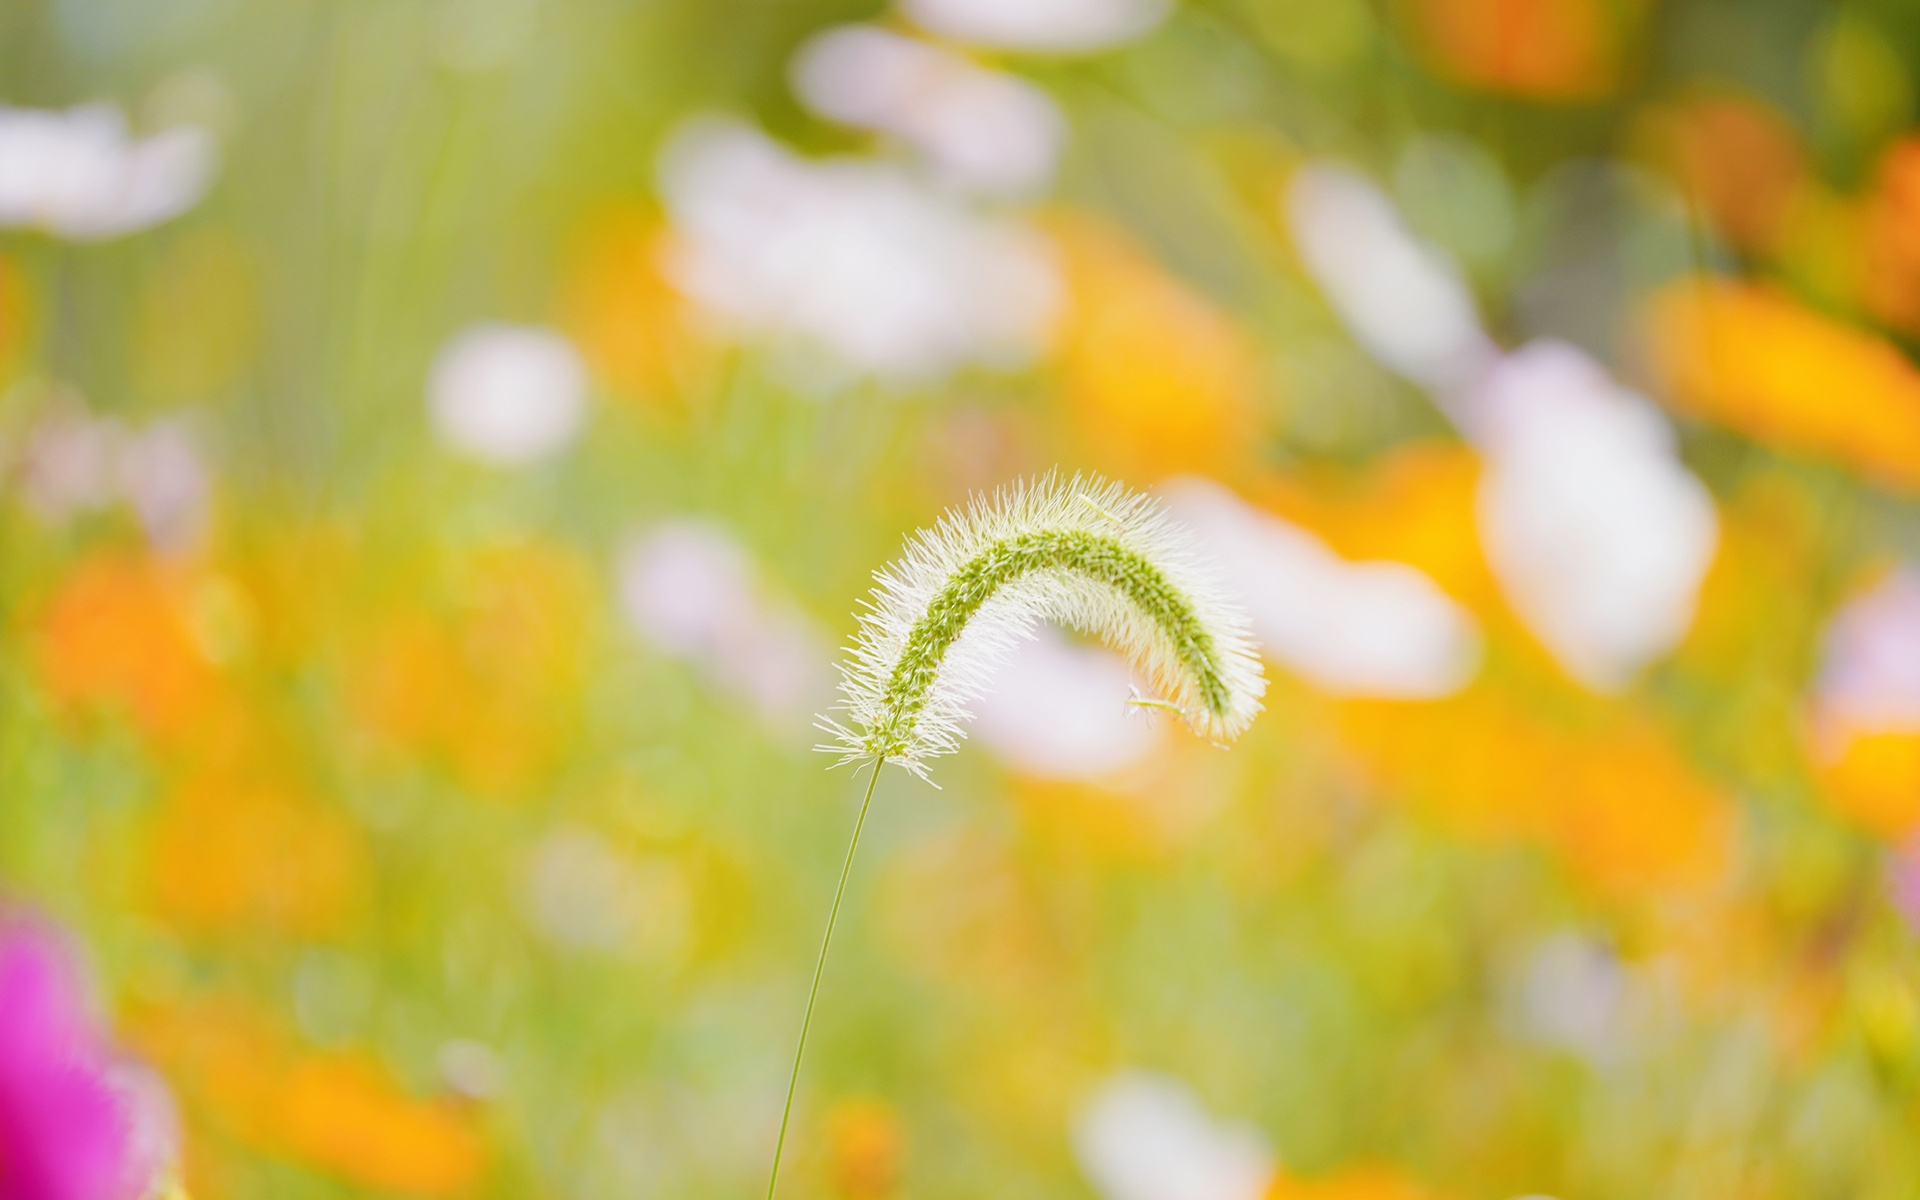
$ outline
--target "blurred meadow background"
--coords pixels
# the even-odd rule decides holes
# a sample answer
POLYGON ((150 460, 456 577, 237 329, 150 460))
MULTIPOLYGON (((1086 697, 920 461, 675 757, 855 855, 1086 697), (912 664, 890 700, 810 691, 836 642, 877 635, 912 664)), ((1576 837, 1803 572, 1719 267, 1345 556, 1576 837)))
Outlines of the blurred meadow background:
POLYGON ((1250 612, 1272 678, 1265 714, 1229 752, 1128 704, 1129 668, 1101 647, 1048 629, 1007 663, 937 790, 896 769, 883 775, 815 1021, 781 1188, 796 1200, 1572 1200, 1889 1198, 1920 1194, 1920 11, 1897 0, 9 0, 0 7, 0 1195, 12 1200, 495 1198, 738 1197, 762 1189, 806 987, 860 785, 811 750, 869 574, 949 505, 1047 468, 1100 472, 1165 498, 1250 612))

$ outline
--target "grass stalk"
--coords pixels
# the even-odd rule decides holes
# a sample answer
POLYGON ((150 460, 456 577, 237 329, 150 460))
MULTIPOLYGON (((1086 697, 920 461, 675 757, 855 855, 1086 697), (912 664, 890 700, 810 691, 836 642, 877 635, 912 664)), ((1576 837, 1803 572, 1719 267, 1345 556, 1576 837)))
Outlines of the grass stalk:
POLYGON ((813 977, 796 1050, 769 1178, 766 1200, 773 1200, 781 1158, 808 1034, 830 946, 859 842, 883 763, 877 758, 871 762, 873 770, 862 801, 829 914, 813 977))

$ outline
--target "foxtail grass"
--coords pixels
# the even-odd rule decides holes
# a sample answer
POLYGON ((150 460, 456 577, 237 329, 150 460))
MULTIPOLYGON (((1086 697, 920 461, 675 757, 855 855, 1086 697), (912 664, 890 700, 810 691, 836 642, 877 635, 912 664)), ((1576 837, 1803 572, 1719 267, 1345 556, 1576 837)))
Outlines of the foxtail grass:
POLYGON ((1143 703, 1176 713, 1199 735, 1221 744, 1239 735, 1258 713, 1265 683, 1244 616, 1209 579, 1185 533, 1152 499, 1095 477, 1062 481, 1051 474, 975 500, 910 538, 900 559, 879 572, 842 671, 840 715, 819 722, 833 740, 819 749, 871 770, 833 900, 810 987, 769 1178, 768 1200, 773 1198, 805 1045, 837 919, 882 766, 891 762, 930 782, 928 761, 958 750, 970 701, 987 690, 994 667, 1042 621, 1053 622, 1104 641, 1125 655, 1162 695, 1143 703))

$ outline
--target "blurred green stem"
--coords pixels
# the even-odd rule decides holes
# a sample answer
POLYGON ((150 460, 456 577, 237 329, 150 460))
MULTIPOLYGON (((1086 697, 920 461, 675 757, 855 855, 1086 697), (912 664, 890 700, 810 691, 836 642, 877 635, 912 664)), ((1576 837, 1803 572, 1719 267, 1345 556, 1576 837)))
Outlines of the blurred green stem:
POLYGON ((830 945, 860 838, 883 763, 876 758, 872 763, 873 770, 859 812, 835 893, 815 969, 797 1046, 771 1169, 767 1194, 768 1200, 773 1200, 779 1167, 805 1045, 830 945))

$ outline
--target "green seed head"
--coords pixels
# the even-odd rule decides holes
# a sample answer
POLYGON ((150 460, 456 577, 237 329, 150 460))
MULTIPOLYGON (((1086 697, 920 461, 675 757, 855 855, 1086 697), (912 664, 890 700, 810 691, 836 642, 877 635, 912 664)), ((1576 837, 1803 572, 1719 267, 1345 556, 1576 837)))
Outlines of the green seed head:
POLYGON ((910 539, 904 557, 882 573, 843 677, 845 721, 824 721, 836 742, 823 748, 851 760, 872 758, 896 762, 924 775, 924 760, 956 749, 966 701, 984 689, 991 667, 1040 620, 1055 621, 1108 641, 1147 673, 1197 732, 1221 740, 1236 736, 1258 711, 1264 682, 1241 615, 1218 596, 1194 563, 1185 539, 1152 501, 1107 482, 1077 478, 1065 485, 1050 476, 976 503, 910 539))

